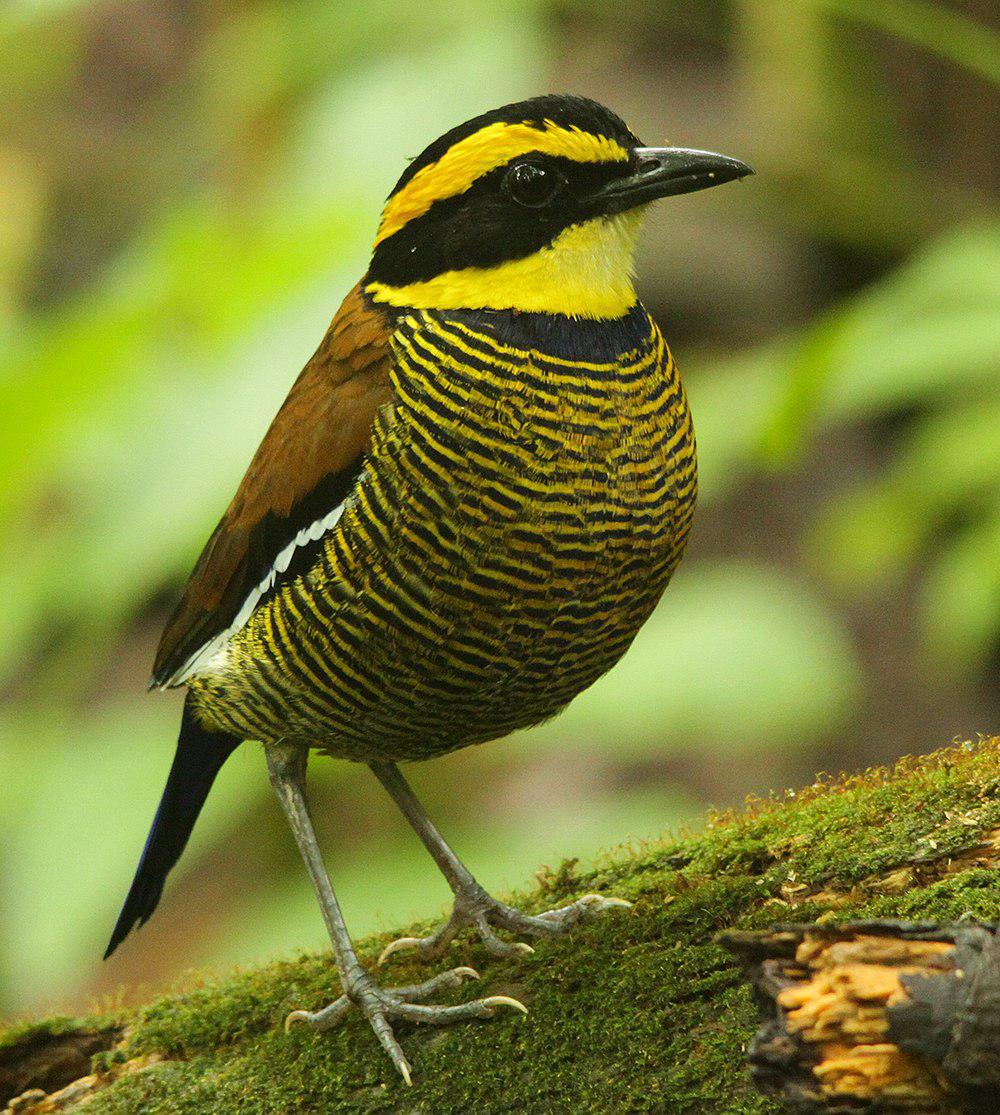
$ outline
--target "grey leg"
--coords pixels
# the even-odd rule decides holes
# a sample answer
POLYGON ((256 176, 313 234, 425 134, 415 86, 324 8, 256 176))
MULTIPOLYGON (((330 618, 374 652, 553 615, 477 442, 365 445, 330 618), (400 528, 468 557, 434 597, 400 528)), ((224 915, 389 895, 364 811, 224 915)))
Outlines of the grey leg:
POLYGON ((378 958, 380 966, 395 952, 411 949, 426 957, 438 957, 462 929, 468 926, 474 927, 486 948, 495 955, 506 956, 535 951, 529 945, 521 941, 509 942, 497 936, 492 926, 514 933, 538 937, 552 937, 562 935, 582 920, 613 907, 630 907, 631 903, 619 898, 588 894, 568 905, 533 916, 528 915, 493 898, 484 890, 458 858, 434 826, 396 765, 389 763, 372 763, 371 769, 405 816, 443 873, 455 896, 453 911, 447 922, 435 933, 427 937, 404 937, 390 943, 378 958))
POLYGON ((528 1013, 521 1003, 507 996, 494 996, 451 1007, 417 1005, 419 1001, 440 989, 460 984, 463 978, 478 976, 472 968, 460 967, 419 984, 391 989, 380 987, 366 974, 357 957, 319 851, 305 796, 306 749, 286 745, 273 745, 266 748, 267 765, 271 783, 287 818, 312 881, 331 940, 336 963, 344 993, 330 1005, 316 1012, 293 1010, 286 1020, 286 1029, 296 1022, 306 1023, 319 1030, 327 1029, 341 1020, 354 1004, 364 1013, 379 1040, 407 1084, 411 1084, 411 1067, 395 1037, 391 1023, 398 1020, 434 1024, 492 1017, 500 1006, 508 1006, 528 1013))

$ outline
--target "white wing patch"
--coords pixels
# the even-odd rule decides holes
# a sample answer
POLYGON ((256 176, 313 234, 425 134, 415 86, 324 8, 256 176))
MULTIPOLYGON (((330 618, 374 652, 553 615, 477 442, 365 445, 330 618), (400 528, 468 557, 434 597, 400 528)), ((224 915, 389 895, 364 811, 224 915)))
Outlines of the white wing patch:
POLYGON ((277 555, 268 572, 246 597, 229 627, 200 646, 172 676, 163 683, 162 688, 179 685, 195 674, 206 674, 219 671, 225 665, 227 648, 232 636, 245 625, 261 600, 274 586, 279 575, 287 570, 297 549, 320 539, 338 523, 348 504, 346 499, 326 515, 299 531, 296 535, 277 555))

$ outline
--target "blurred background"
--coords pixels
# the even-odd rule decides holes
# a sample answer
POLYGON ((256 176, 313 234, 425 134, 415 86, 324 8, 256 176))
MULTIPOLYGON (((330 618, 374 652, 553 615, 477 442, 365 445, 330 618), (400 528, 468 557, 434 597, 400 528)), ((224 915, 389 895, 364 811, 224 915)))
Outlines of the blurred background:
MULTIPOLYGON (((243 747, 226 767, 156 918, 105 966, 98 961, 139 854, 173 752, 182 695, 144 693, 156 640, 183 581, 288 387, 366 262, 381 203, 405 164, 444 129, 486 108, 545 91, 578 91, 612 105, 644 140, 721 150, 750 162, 755 179, 658 205, 642 241, 638 284, 686 374, 699 437, 702 497, 687 557, 660 607, 623 663, 556 720, 534 731, 410 770, 429 811, 488 887, 525 885, 539 867, 698 823, 706 809, 965 738, 1000 729, 1000 136, 1000 53, 994 0, 566 0, 336 0, 5 0, 0 9, 0 809, 0 1016, 79 1009, 106 993, 142 998, 194 967, 217 968, 325 944, 310 886, 269 790, 259 747, 243 747)), ((366 769, 317 759, 311 771, 320 835, 351 926, 358 933, 445 908, 446 885, 366 769)))

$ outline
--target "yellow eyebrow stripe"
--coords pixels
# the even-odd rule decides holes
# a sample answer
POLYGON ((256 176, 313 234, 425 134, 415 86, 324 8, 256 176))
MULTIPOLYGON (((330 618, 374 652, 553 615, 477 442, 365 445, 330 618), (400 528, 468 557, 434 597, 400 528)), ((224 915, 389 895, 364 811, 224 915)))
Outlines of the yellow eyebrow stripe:
POLYGON ((523 123, 494 123, 456 143, 437 161, 419 170, 403 189, 389 199, 383 212, 375 245, 397 232, 411 220, 427 212, 435 201, 464 193, 480 177, 519 154, 535 151, 569 158, 581 162, 628 161, 629 150, 610 138, 590 133, 576 127, 564 128, 547 119, 541 128, 523 123))

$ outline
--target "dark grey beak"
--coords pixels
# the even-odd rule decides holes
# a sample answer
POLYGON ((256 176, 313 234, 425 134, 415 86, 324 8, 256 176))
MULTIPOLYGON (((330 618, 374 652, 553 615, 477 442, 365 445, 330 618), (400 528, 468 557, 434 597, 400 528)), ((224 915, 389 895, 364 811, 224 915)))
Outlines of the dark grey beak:
POLYGON ((593 197, 594 201, 603 204, 608 212, 618 212, 656 199, 700 190, 745 177, 754 173, 748 165, 739 160, 711 152, 681 148, 636 147, 632 152, 632 174, 615 180, 604 187, 593 197))

